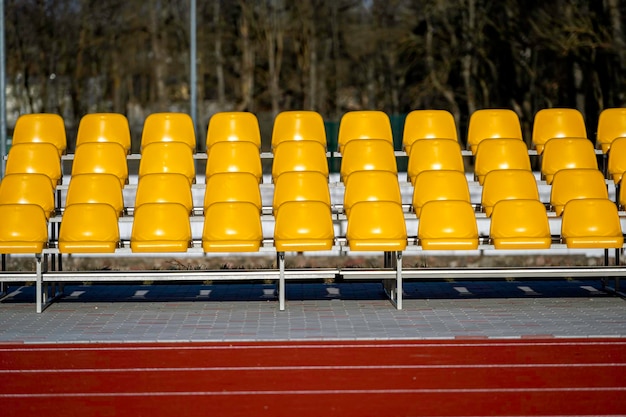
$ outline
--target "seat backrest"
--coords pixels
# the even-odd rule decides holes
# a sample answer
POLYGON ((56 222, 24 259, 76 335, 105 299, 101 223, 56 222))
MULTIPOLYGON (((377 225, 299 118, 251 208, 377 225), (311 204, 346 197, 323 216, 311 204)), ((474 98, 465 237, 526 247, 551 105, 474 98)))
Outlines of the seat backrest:
POLYGON ((470 193, 469 188, 465 174, 459 171, 449 170, 429 170, 420 172, 415 179, 412 203, 413 209, 417 217, 420 217, 422 207, 429 201, 444 200, 461 200, 470 202, 470 193))
POLYGON ((490 229, 490 239, 496 249, 550 249, 552 238, 547 214, 544 204, 534 199, 516 199, 514 200, 501 200, 495 204, 491 218, 490 229))
POLYGON ((344 213, 349 217, 353 206, 359 202, 368 201, 390 201, 402 205, 402 198, 397 175, 388 171, 357 171, 350 175, 345 185, 344 199, 343 204, 344 213))
POLYGON ((291 251, 299 252, 328 250, 332 249, 334 241, 334 228, 330 206, 320 201, 291 201, 283 203, 275 216, 274 239, 275 249, 280 252, 291 251))
POLYGON ((624 174, 626 171, 626 137, 620 137, 613 140, 608 156, 608 167, 607 165, 608 172, 615 184, 620 184, 624 174))
POLYGON ((217 202, 206 208, 202 239, 202 243, 204 252, 258 252, 263 243, 263 230, 259 211, 255 204, 243 201, 231 202, 217 202))
POLYGON ((555 173, 561 169, 588 168, 598 169, 597 160, 593 144, 589 139, 583 138, 571 138, 558 138, 552 139, 546 142, 543 155, 541 159, 541 172, 545 179, 547 184, 551 184, 555 173))
POLYGON ((46 175, 37 173, 27 173, 25 174, 9 174, 4 177, 0 183, 0 204, 34 204, 39 206, 43 209, 47 220, 55 213, 55 203, 54 190, 51 186, 50 180, 46 175))
POLYGON ((135 198, 135 209, 140 206, 147 203, 178 203, 182 205, 187 209, 190 214, 193 210, 193 201, 191 189, 188 179, 185 175, 178 173, 156 173, 143 175, 138 183, 135 198))
POLYGON ((180 142, 185 143, 194 153, 196 149, 196 141, 195 130, 192 119, 188 114, 173 112, 165 112, 163 113, 154 113, 149 115, 144 122, 141 143, 141 152, 143 153, 144 148, 151 143, 168 142, 180 142))
POLYGON ((208 152, 206 168, 206 178, 217 173, 232 172, 247 172, 253 174, 257 179, 258 184, 262 181, 263 174, 259 148, 253 142, 240 142, 227 141, 223 142, 218 142, 212 145, 208 152))
POLYGON ((397 165, 394 151, 392 146, 388 141, 379 139, 362 139, 357 141, 351 141, 344 146, 343 155, 341 162, 340 171, 341 181, 346 183, 350 175, 354 172, 367 170, 382 171, 388 171, 397 174, 397 165))
POLYGON ((524 141, 518 139, 504 138, 482 140, 476 147, 476 154, 474 166, 474 172, 479 184, 483 184, 485 175, 492 170, 509 169, 518 169, 531 170, 531 165, 527 147, 524 141))
POLYGON ((118 143, 126 150, 126 154, 131 152, 131 135, 128 120, 125 115, 117 113, 92 113, 82 117, 79 124, 76 142, 76 148, 82 144, 92 142, 113 142, 118 143))
POLYGON ((612 144, 615 138, 626 137, 626 108, 609 108, 602 111, 599 116, 596 138, 597 142, 600 146, 603 153, 609 153, 612 144))
POLYGON ((214 144, 221 142, 239 142, 243 141, 253 143, 259 150, 261 146, 261 138, 258 120, 255 114, 248 112, 217 112, 209 120, 206 143, 207 153, 214 144))
POLYGON ((561 226, 561 237, 568 248, 596 249, 622 248, 624 241, 617 205, 608 199, 585 198, 572 200, 567 203, 563 211, 561 226))
POLYGON ((418 244, 425 250, 465 250, 478 249, 478 232, 475 213, 471 204, 467 201, 455 200, 437 200, 426 203, 422 208, 418 226, 418 244))
POLYGON ((423 171, 430 170, 455 170, 463 172, 465 171, 463 159, 460 146, 456 140, 448 139, 432 139, 430 140, 422 140, 414 142, 409 157, 407 171, 409 179, 413 183, 418 174, 423 171))
POLYGON ((216 173, 206 178, 206 185, 203 206, 205 210, 214 203, 227 202, 248 202, 257 207, 257 211, 261 213, 262 207, 262 202, 258 179, 254 174, 247 172, 225 172, 223 173, 216 173))
POLYGON ((344 153, 344 147, 348 142, 358 139, 378 139, 387 141, 391 144, 393 150, 393 138, 390 120, 387 114, 381 111, 368 110, 362 111, 351 111, 344 114, 340 121, 338 136, 338 148, 339 152, 344 153))
POLYGON ((143 148, 139 168, 139 182, 144 175, 155 173, 178 173, 186 176, 190 184, 195 183, 195 163, 193 157, 193 152, 189 146, 182 142, 156 142, 149 144, 143 148))
POLYGON ((119 245, 120 239, 118 220, 118 214, 113 207, 105 203, 77 203, 66 207, 61 223, 59 235, 59 252, 64 253, 113 253, 119 245))
POLYGON ((411 147, 416 140, 429 139, 449 139, 458 140, 458 136, 456 124, 453 116, 449 111, 443 110, 413 110, 406 116, 403 133, 403 147, 407 155, 410 155, 411 147))
POLYGON ((274 149, 274 156, 272 166, 272 176, 274 180, 284 172, 295 171, 317 171, 328 177, 329 173, 328 162, 325 149, 320 142, 308 140, 299 140, 297 141, 285 141, 278 144, 274 149))
POLYGON ((273 210, 275 215, 284 203, 291 201, 321 201, 330 208, 331 202, 328 180, 323 174, 313 171, 292 171, 281 174, 275 181, 273 199, 273 210))
POLYGON ((119 217, 124 213, 124 203, 122 187, 120 183, 119 179, 116 175, 107 173, 101 173, 91 174, 87 173, 85 174, 78 174, 71 177, 68 187, 65 205, 65 208, 75 204, 86 203, 104 203, 113 207, 119 217))
POLYGON ((467 142, 470 147, 472 154, 476 154, 479 144, 485 139, 497 138, 522 139, 521 127, 518 115, 513 110, 507 109, 482 109, 474 112, 470 117, 468 131, 467 142))
POLYGON ((25 114, 20 116, 16 122, 12 139, 12 145, 27 143, 50 143, 56 147, 59 157, 66 152, 67 144, 65 125, 62 117, 58 114, 46 113, 37 113, 33 114, 25 114))
POLYGON ((186 252, 191 244, 191 229, 188 209, 179 203, 146 203, 137 208, 134 213, 134 219, 132 228, 130 245, 133 252, 153 253, 170 252, 186 252))
POLYGON ((13 144, 10 149, 7 158, 5 170, 5 175, 17 173, 23 174, 26 173, 40 173, 45 175, 50 179, 51 187, 55 188, 62 178, 61 163, 57 147, 50 143, 22 143, 18 144, 13 144))
POLYGON ((494 170, 489 172, 485 177, 482 188, 481 201, 481 206, 486 215, 490 218, 494 206, 498 201, 520 199, 540 201, 537 183, 533 172, 528 170, 511 169, 505 170, 494 170))
POLYGON ((569 201, 574 199, 595 198, 601 198, 608 199, 608 192, 604 176, 600 170, 588 168, 582 168, 578 169, 564 169, 555 173, 552 184, 550 198, 550 203, 557 216, 561 215, 565 206, 569 201))
POLYGON ((39 205, 33 204, 0 204, 0 247, 0 253, 5 254, 27 253, 34 254, 40 254, 47 245, 48 239, 48 224, 44 211, 39 205))
POLYGON ((115 175, 118 179, 122 187, 128 183, 128 177, 129 173, 126 155, 126 150, 121 144, 114 142, 85 142, 77 147, 75 152, 74 159, 72 166, 72 176, 83 174, 101 174, 106 173, 115 175))
POLYGON ((350 218, 347 225, 346 238, 351 251, 401 251, 405 249, 407 244, 407 232, 402 206, 396 202, 388 201, 361 201, 354 204, 351 209, 350 218))
POLYGON ((586 138, 587 134, 584 120, 581 112, 575 109, 567 108, 550 108, 539 110, 535 115, 533 124, 532 141, 538 154, 541 154, 547 141, 553 138, 574 137, 586 138))
POLYGON ((273 127, 271 145, 274 150, 280 143, 292 141, 315 141, 320 143, 326 152, 327 144, 327 138, 323 118, 318 112, 312 111, 283 111, 276 116, 273 127))

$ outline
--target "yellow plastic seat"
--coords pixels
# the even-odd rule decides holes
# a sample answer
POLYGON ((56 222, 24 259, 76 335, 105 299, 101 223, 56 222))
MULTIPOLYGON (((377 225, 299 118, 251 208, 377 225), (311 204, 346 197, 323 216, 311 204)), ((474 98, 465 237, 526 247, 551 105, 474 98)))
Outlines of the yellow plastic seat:
POLYGON ((617 205, 608 199, 596 199, 589 198, 572 200, 567 203, 563 211, 561 227, 561 238, 568 248, 598 249, 621 248, 624 242, 617 205))
POLYGON ((83 174, 102 174, 106 173, 115 175, 123 188, 128 182, 129 171, 126 157, 127 153, 123 146, 118 143, 112 142, 86 142, 77 147, 75 152, 74 159, 72 166, 72 176, 83 174))
POLYGON ((476 155, 480 143, 485 139, 501 138, 516 139, 522 141, 522 136, 521 127, 518 115, 513 110, 507 109, 482 109, 476 111, 470 116, 467 140, 471 150, 472 154, 476 155))
POLYGON ((583 138, 556 138, 545 143, 543 155, 541 159, 541 172, 547 184, 551 184, 555 173, 563 169, 586 168, 598 169, 597 160, 593 144, 589 139, 583 138))
POLYGON ((477 249, 479 243, 477 225, 474 210, 469 202, 457 200, 440 200, 427 202, 422 208, 418 226, 418 243, 425 250, 468 250, 477 249))
POLYGON ((532 142, 538 154, 542 154, 546 143, 553 138, 576 137, 586 138, 587 134, 584 120, 581 112, 575 109, 565 108, 552 108, 539 110, 536 114, 534 118, 532 136, 532 142))
POLYGON ((218 112, 211 117, 209 121, 206 141, 207 153, 211 149, 214 144, 221 142, 250 142, 254 144, 258 150, 261 146, 261 138, 258 120, 255 114, 248 112, 218 112))
POLYGON ((131 152, 131 137, 128 119, 123 114, 115 113, 94 113, 83 116, 80 121, 76 141, 76 148, 85 143, 96 142, 113 142, 118 143, 125 149, 127 154, 131 152))
POLYGON ((191 230, 188 209, 181 204, 177 203, 146 203, 135 209, 130 244, 132 252, 147 253, 178 252, 186 252, 191 244, 191 230))
POLYGON ((338 151, 343 154, 345 145, 349 142, 356 139, 377 139, 384 140, 390 143, 393 150, 393 138, 390 120, 386 113, 380 111, 367 110, 363 111, 351 111, 344 114, 340 121, 338 136, 338 151))
POLYGON ((567 202, 574 199, 595 198, 601 198, 608 199, 608 192, 604 177, 601 171, 596 169, 565 169, 557 172, 554 176, 551 189, 550 199, 550 203, 557 216, 561 215, 567 202))
POLYGON ((325 149, 320 142, 307 140, 302 140, 298 141, 286 141, 282 142, 274 148, 274 157, 272 165, 272 176, 274 180, 284 172, 295 171, 316 171, 321 173, 328 177, 329 171, 327 158, 325 149))
POLYGON ((206 168, 206 177, 208 178, 216 173, 235 172, 247 172, 253 174, 257 179, 258 184, 262 181, 262 167, 259 149, 253 142, 226 142, 218 142, 212 145, 208 152, 206 168))
POLYGON ((346 183, 348 178, 353 172, 362 171, 388 171, 397 174, 397 166, 394 151, 392 146, 388 141, 379 139, 363 139, 356 141, 351 141, 344 146, 340 169, 341 181, 346 183))
POLYGON ((345 215, 349 218, 352 207, 359 202, 368 201, 390 201, 402 205, 402 198, 397 175, 388 171, 357 171, 350 175, 345 187, 343 207, 345 215))
POLYGON ((65 125, 61 116, 57 114, 47 113, 37 113, 35 114, 25 114, 20 116, 17 120, 14 129, 12 140, 13 145, 29 143, 49 143, 55 146, 59 157, 65 153, 67 145, 65 125))
POLYGON ((206 208, 202 240, 203 252, 255 252, 259 250, 262 244, 263 238, 262 226, 259 211, 256 205, 245 201, 236 202, 217 202, 206 208))
POLYGON ((611 145, 611 150, 608 156, 608 167, 607 165, 608 173, 616 184, 620 184, 623 177, 624 172, 626 172, 626 137, 621 137, 614 140, 611 145))
POLYGON ((154 113, 149 115, 144 122, 141 141, 141 153, 149 144, 163 142, 178 142, 185 143, 194 153, 196 149, 196 140, 195 131, 192 118, 187 113, 165 112, 163 113, 154 113))
MULTIPOLYGON (((4 177, 0 183, 0 204, 34 204, 39 206, 43 209, 47 220, 55 213, 55 202, 54 191, 51 186, 50 179, 44 174, 31 173, 29 174, 9 174, 4 177)), ((4 220, 0 219, 0 222, 4 220)))
POLYGON ((413 196, 412 201, 413 210, 418 218, 420 217, 422 208, 428 201, 445 200, 461 200, 470 202, 470 193, 468 184, 464 173, 458 171, 448 170, 430 170, 426 171, 422 171, 415 179, 413 196))
POLYGON ((361 201, 352 206, 347 226, 346 237, 351 251, 401 251, 405 249, 407 244, 407 233, 403 210, 401 205, 395 202, 385 201, 361 201))
POLYGON ((490 171, 486 176, 482 187, 481 202, 481 208, 488 218, 492 215, 493 208, 497 202, 505 200, 513 200, 517 199, 534 200, 540 201, 540 198, 536 181, 534 174, 530 170, 509 169, 490 171))
POLYGON ((280 208, 284 203, 291 201, 319 201, 325 203, 330 209, 331 205, 331 201, 328 180, 322 173, 312 171, 285 172, 276 179, 274 188, 273 201, 273 211, 275 216, 280 208))
POLYGON ((190 184, 195 183, 195 163, 193 157, 193 152, 189 146, 182 142, 163 142, 159 143, 151 143, 143 148, 139 168, 139 182, 144 175, 158 173, 176 173, 183 174, 188 180, 190 184))
POLYGON ((493 209, 490 226, 490 237, 495 249, 549 249, 551 245, 551 233, 545 206, 539 200, 518 199, 514 200, 503 200, 496 203, 493 209))
POLYGON ((413 143, 409 157, 407 171, 410 182, 414 184, 415 179, 420 172, 428 170, 454 170, 464 172, 464 164, 460 146, 456 140, 448 139, 433 139, 429 140, 421 140, 413 143))
POLYGON ((626 108, 608 108, 601 112, 599 117, 596 137, 597 143, 605 154, 610 152, 613 141, 618 138, 626 137, 626 108))
POLYGON ((157 173, 143 175, 138 183, 135 198, 135 209, 146 203, 178 203, 182 205, 187 209, 188 213, 192 213, 193 209, 193 201, 191 189, 188 179, 185 175, 177 173, 157 173))
POLYGON ((11 254, 24 253, 39 254, 47 247, 48 237, 48 226, 46 216, 43 209, 39 206, 35 204, 0 204, 0 253, 5 254, 11 254))
POLYGON ((102 203, 107 204, 113 207, 118 216, 122 215, 124 211, 124 201, 122 188, 118 177, 113 174, 103 173, 98 174, 78 174, 72 176, 68 188, 65 206, 68 207, 75 204, 85 203, 96 204, 102 203))
POLYGON ((58 244, 60 253, 113 253, 119 245, 120 237, 118 223, 118 214, 113 207, 105 203, 77 203, 66 207, 61 223, 58 244))
POLYGON ((282 142, 297 141, 314 141, 320 143, 326 152, 327 144, 327 138, 323 118, 318 112, 312 111, 299 111, 283 111, 276 116, 273 127, 271 145, 273 150, 282 142))
POLYGON ((474 168, 474 172, 478 181, 482 186, 486 174, 492 170, 509 169, 518 169, 531 170, 530 160, 526 143, 518 139, 500 138, 502 139, 490 139, 482 140, 477 147, 474 168))
POLYGON ((408 156, 410 155, 412 146, 415 141, 425 139, 452 139, 458 142, 458 136, 456 124, 453 116, 449 111, 443 110, 414 110, 409 113, 405 119, 403 134, 403 148, 408 156))
POLYGON ((262 208, 262 202, 258 178, 249 172, 226 172, 224 173, 215 173, 207 178, 203 206, 206 212, 207 207, 215 203, 224 202, 247 202, 252 203, 260 214, 262 208))
POLYGON ((274 246, 278 252, 294 251, 298 252, 328 250, 332 248, 334 240, 334 230, 331 209, 324 201, 289 201, 282 204, 275 217, 274 240, 274 246))
POLYGON ((50 143, 24 143, 20 144, 13 144, 8 153, 5 170, 5 175, 11 174, 38 173, 46 175, 50 180, 51 185, 54 189, 62 179, 61 166, 60 160, 56 146, 50 143))

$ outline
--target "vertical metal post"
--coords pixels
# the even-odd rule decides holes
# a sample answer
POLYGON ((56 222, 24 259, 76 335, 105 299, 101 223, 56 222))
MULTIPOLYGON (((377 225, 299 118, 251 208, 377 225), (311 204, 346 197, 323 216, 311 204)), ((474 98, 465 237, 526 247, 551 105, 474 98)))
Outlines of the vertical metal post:
MULTIPOLYGON (((191 117, 196 131, 196 135, 199 133, 197 119, 197 43, 196 39, 197 25, 196 0, 190 0, 190 77, 189 81, 190 85, 190 117, 191 117)), ((198 147, 198 141, 195 149, 199 150, 198 147)))
POLYGON ((0 178, 4 176, 5 170, 5 157, 7 154, 7 131, 6 108, 6 65, 5 42, 5 23, 4 0, 0 0, 0 155, 1 165, 0 178))

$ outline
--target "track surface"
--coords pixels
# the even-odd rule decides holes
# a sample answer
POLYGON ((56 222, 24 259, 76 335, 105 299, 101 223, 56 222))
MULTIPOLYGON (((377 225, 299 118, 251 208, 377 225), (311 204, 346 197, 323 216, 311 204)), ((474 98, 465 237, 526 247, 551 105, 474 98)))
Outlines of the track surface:
POLYGON ((626 339, 533 339, 529 340, 485 340, 316 342, 157 344, 0 345, 0 407, 2 416, 29 416, 43 414, 50 416, 262 416, 369 416, 582 415, 626 415, 626 339))

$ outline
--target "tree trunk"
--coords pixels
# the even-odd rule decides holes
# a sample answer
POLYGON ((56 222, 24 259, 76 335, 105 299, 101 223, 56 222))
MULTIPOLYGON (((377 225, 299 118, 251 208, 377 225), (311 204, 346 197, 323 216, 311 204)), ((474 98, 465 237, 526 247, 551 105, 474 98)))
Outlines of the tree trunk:
POLYGON ((222 29, 220 15, 220 0, 214 0, 214 11, 213 20, 215 31, 215 42, 214 46, 215 58, 215 65, 217 88, 217 93, 218 105, 220 109, 223 109, 226 99, 225 90, 224 67, 224 60, 222 50, 222 29))
POLYGON ((242 60, 240 81, 241 79, 241 101, 237 108, 240 111, 254 111, 253 102, 254 76, 254 70, 255 52, 250 37, 250 33, 249 20, 247 15, 248 11, 244 2, 241 2, 242 12, 239 28, 241 43, 241 50, 242 60))
POLYGON ((155 111, 166 111, 166 88, 165 84, 166 70, 166 57, 160 35, 160 26, 158 13, 160 9, 160 0, 155 0, 150 8, 150 18, 149 22, 150 26, 150 35, 153 65, 154 86, 155 88, 153 96, 158 107, 155 111))

